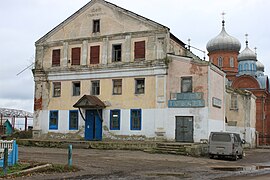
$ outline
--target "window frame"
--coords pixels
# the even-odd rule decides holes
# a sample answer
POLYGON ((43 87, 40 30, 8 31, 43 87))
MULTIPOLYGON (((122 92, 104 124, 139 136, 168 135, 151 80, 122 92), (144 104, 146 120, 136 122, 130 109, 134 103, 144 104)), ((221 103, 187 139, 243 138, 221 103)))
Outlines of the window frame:
POLYGON ((218 57, 218 67, 223 67, 223 59, 220 55, 220 57, 218 57))
POLYGON ((80 96, 81 92, 81 82, 79 81, 75 81, 73 82, 72 83, 72 96, 80 96), (76 84, 79 84, 79 91, 80 92, 76 93, 77 92, 76 89, 76 84))
POLYGON ((234 65, 234 58, 232 57, 230 57, 230 67, 232 67, 233 69, 234 65))
POLYGON ((114 110, 110 110, 110 130, 120 130, 121 124, 120 125, 121 117, 121 110, 119 109, 112 109, 114 110), (113 124, 114 126, 113 121, 114 123, 113 116, 114 114, 112 113, 117 112, 118 114, 117 120, 116 120, 118 124, 118 127, 114 127, 113 124))
POLYGON ((113 85, 113 89, 111 90, 113 90, 112 94, 115 95, 122 95, 122 83, 122 79, 113 79, 112 81, 113 85), (119 90, 120 88, 120 92, 117 92, 119 90), (121 83, 121 84, 117 84, 117 83, 121 83), (116 87, 116 91, 115 90, 116 87))
POLYGON ((61 97, 61 82, 52 82, 53 86, 53 90, 52 95, 54 97, 61 97), (57 93, 56 88, 57 86, 59 86, 59 95, 55 95, 57 94, 56 91, 57 93))
POLYGON ((91 32, 95 33, 99 33, 100 31, 100 19, 94 19, 93 22, 93 30, 92 28, 93 31, 91 32))
POLYGON ((145 40, 141 41, 134 42, 134 59, 137 60, 143 60, 145 59, 146 51, 145 44, 145 40))
POLYGON ((91 83, 91 95, 100 95, 100 89, 101 91, 100 84, 100 80, 92 80, 91 83), (98 82, 98 86, 95 86, 94 88, 93 84, 95 83, 98 82), (97 90, 98 87, 98 93, 96 92, 97 90))
POLYGON ((142 128, 142 109, 130 109, 130 130, 141 130, 142 128), (139 117, 139 127, 134 127, 134 123, 133 120, 135 117, 133 119, 132 114, 133 111, 137 111, 139 114, 138 113, 139 117))
POLYGON ((233 110, 237 110, 238 108, 238 98, 237 94, 231 94, 230 101, 231 99, 230 104, 230 109, 233 110))
POLYGON ((113 44, 112 47, 112 62, 121 62, 122 60, 122 44, 113 44), (120 46, 120 50, 119 49, 116 49, 117 46, 120 46), (120 52, 119 54, 119 50, 120 52), (120 56, 118 55, 120 54, 120 56))
POLYGON ((78 130, 79 122, 79 115, 78 110, 70 110, 69 113, 69 130, 78 130), (71 127, 71 117, 72 119, 71 115, 72 113, 76 113, 76 120, 77 118, 75 125, 76 123, 76 127, 71 127))
POLYGON ((61 49, 53 49, 52 52, 52 67, 60 66, 61 56, 61 49))
POLYGON ((90 46, 90 65, 99 64, 100 62, 100 46, 98 45, 96 46, 90 46), (92 52, 97 52, 95 51, 99 52, 96 54, 92 52))
POLYGON ((145 78, 135 78, 135 94, 145 94, 145 78), (143 87, 140 88, 138 87, 138 83, 139 81, 143 81, 143 87), (140 89, 143 89, 143 92, 140 92, 140 89))
POLYGON ((192 76, 184 76, 186 77, 181 77, 181 93, 192 93, 193 91, 193 80, 192 76), (190 82, 190 88, 189 86, 188 90, 184 91, 185 84, 184 83, 186 82, 183 82, 187 80, 190 80, 191 84, 190 82))
POLYGON ((59 116, 59 111, 57 110, 50 110, 49 113, 49 130, 58 130, 58 126, 59 116), (56 120, 55 124, 52 124, 52 118, 55 118, 56 120), (52 117, 53 115, 53 113, 57 113, 56 116, 57 117, 52 117))
POLYGON ((71 48, 71 65, 76 65, 74 66, 79 65, 81 64, 81 47, 73 47, 75 48, 71 48), (77 54, 75 53, 78 53, 78 57, 76 57, 77 54))

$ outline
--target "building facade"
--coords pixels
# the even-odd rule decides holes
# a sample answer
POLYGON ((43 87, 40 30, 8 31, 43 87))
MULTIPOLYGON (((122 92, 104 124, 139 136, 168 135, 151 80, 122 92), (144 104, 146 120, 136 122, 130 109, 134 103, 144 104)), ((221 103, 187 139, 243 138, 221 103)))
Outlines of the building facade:
POLYGON ((199 59, 185 48, 185 44, 171 33, 169 28, 103 0, 92 0, 79 10, 41 38, 36 43, 36 56, 34 73, 35 85, 34 114, 33 132, 34 137, 53 132, 58 133, 77 133, 87 140, 100 140, 104 138, 123 139, 130 137, 174 140, 182 142, 198 142, 202 139, 208 139, 209 133, 214 130, 219 131, 225 129, 224 119, 225 113, 224 105, 225 79, 225 74, 215 66, 199 59))

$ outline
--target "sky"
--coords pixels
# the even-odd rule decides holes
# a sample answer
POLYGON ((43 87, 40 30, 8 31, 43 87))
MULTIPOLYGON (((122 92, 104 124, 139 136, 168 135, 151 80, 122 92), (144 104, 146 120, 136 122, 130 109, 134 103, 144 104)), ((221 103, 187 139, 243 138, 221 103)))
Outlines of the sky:
MULTIPOLYGON (((185 43, 190 39, 190 45, 205 51, 207 42, 219 34, 221 30, 222 12, 226 12, 225 19, 225 28, 228 33, 238 39, 242 45, 241 52, 245 47, 245 34, 249 34, 248 38, 250 49, 257 47, 257 52, 258 60, 264 64, 266 74, 270 75, 270 43, 270 22, 268 18, 270 15, 270 0, 165 0, 106 0, 112 3, 155 21, 168 27, 173 34, 185 43)), ((0 15, 1 19, 0 26, 0 54, 0 107, 5 108, 21 109, 26 111, 33 112, 34 81, 31 68, 19 73, 34 61, 35 51, 35 42, 44 35, 75 12, 84 5, 90 1, 86 0, 4 0, 0 2, 0 15)), ((203 58, 203 53, 196 50, 191 50, 200 57, 203 58)), ((205 58, 208 60, 207 53, 205 58)))

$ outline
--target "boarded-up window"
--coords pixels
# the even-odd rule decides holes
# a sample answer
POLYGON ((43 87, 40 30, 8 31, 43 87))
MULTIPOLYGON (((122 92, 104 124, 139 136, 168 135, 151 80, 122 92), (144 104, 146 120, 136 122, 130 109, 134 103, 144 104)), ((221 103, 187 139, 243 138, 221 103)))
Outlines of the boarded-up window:
POLYGON ((60 49, 56 49, 52 51, 52 66, 60 66, 60 49))
POLYGON ((81 52, 81 48, 77 47, 79 48, 72 48, 72 58, 71 56, 72 61, 72 65, 80 65, 80 60, 81 52))
POLYGON ((135 59, 145 59, 145 41, 138 41, 140 42, 135 42, 134 55, 135 53, 134 57, 135 55, 135 59))
POLYGON ((192 77, 182 77, 181 80, 181 92, 183 93, 192 92, 192 77))
POLYGON ((99 60, 100 50, 100 46, 91 46, 90 49, 90 64, 99 64, 99 60))

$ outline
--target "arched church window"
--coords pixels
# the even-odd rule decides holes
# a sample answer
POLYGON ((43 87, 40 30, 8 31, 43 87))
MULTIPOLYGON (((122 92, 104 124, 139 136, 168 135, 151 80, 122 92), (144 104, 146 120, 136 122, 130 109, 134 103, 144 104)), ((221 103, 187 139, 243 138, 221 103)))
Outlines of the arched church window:
POLYGON ((230 57, 230 67, 234 67, 234 58, 232 57, 230 57))
POLYGON ((249 70, 248 63, 245 63, 244 68, 245 71, 248 71, 249 70))
POLYGON ((250 70, 253 71, 253 64, 250 64, 250 70))
POLYGON ((224 58, 220 57, 218 59, 218 67, 223 67, 223 59, 224 58))
POLYGON ((256 71, 256 66, 257 65, 253 64, 253 70, 256 71))
POLYGON ((238 67, 240 73, 242 70, 242 64, 239 64, 239 69, 238 67))

